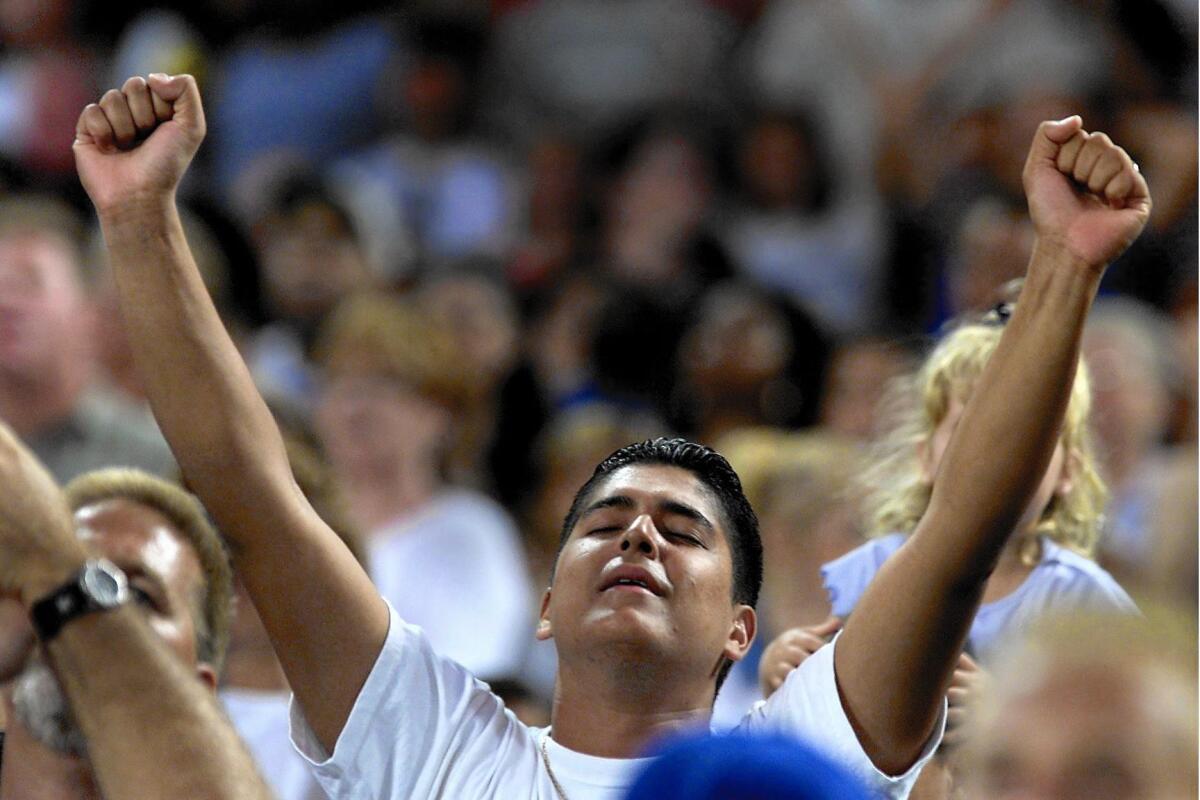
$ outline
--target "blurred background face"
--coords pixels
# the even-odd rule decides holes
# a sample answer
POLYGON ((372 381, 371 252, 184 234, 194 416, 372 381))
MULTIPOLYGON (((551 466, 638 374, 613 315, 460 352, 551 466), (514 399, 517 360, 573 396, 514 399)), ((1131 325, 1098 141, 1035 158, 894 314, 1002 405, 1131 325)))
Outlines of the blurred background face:
POLYGON ((610 211, 609 248, 615 270, 624 279, 639 284, 655 284, 672 278, 681 266, 674 262, 687 238, 697 227, 706 213, 710 196, 709 167, 706 159, 694 143, 677 134, 663 133, 650 137, 638 147, 632 161, 620 178, 610 211))
POLYGON ((971 800, 1181 800, 1195 797, 1195 734, 1173 726, 1181 715, 1194 714, 1195 697, 1173 696, 1162 685, 1156 686, 1152 670, 1125 665, 1096 665, 1087 670, 1054 668, 1025 692, 1006 703, 986 728, 977 732, 981 746, 980 759, 964 772, 972 783, 971 800))
POLYGON ((831 431, 864 440, 875 434, 877 409, 888 383, 908 368, 908 359, 901 349, 882 340, 866 339, 856 342, 850 342, 838 348, 833 355, 825 381, 820 412, 820 425, 831 431))
POLYGON ((435 281, 421 291, 421 305, 435 323, 454 339, 457 352, 466 359, 467 372, 490 390, 512 367, 517 357, 518 337, 517 319, 509 296, 504 288, 482 277, 460 275, 435 281))
POLYGON ((317 202, 309 202, 287 215, 274 218, 265 229, 262 257, 267 296, 273 310, 282 317, 303 322, 317 320, 345 296, 369 283, 370 273, 362 251, 332 209, 317 202))
POLYGON ((791 354, 791 344, 786 323, 772 307, 748 294, 733 292, 715 292, 710 298, 689 338, 690 346, 685 347, 683 366, 690 382, 709 391, 734 397, 761 389, 764 383, 782 372, 791 354))
POLYGON ((748 193, 758 203, 768 208, 779 208, 791 206, 805 199, 810 189, 810 145, 803 132, 796 127, 779 120, 766 120, 754 127, 743 144, 741 155, 741 168, 748 193))
POLYGON ((1166 390, 1152 364, 1146 363, 1146 351, 1112 331, 1095 331, 1085 335, 1084 354, 1092 374, 1095 429, 1107 453, 1119 452, 1126 457, 1137 457, 1156 444, 1165 426, 1167 406, 1166 390))
POLYGON ((73 9, 73 0, 0 0, 0 37, 8 44, 19 46, 34 46, 40 44, 55 43, 66 31, 73 9))
POLYGON ((13 374, 35 377, 38 372, 52 368, 63 359, 84 349, 87 307, 70 247, 51 236, 32 233, 0 239, 0 369, 13 374))
POLYGON ((1010 281, 1023 275, 1031 255, 1034 238, 1032 226, 1025 215, 1013 212, 991 201, 983 200, 976 203, 966 215, 958 232, 951 261, 952 269, 949 277, 952 307, 955 313, 977 312, 991 307, 1001 300, 997 290, 1010 281))
POLYGON ((403 458, 436 463, 448 433, 449 415, 441 406, 426 398, 405 382, 380 372, 363 369, 343 368, 331 372, 321 394, 315 420, 318 433, 336 471, 349 480, 393 471, 403 458))

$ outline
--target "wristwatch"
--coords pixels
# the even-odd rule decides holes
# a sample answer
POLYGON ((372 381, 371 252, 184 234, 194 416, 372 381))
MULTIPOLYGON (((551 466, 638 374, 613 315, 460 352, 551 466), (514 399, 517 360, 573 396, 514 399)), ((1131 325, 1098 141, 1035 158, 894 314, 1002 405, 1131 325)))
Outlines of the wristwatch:
POLYGON ((89 559, 73 579, 34 603, 30 612, 34 628, 40 640, 44 643, 51 641, 68 622, 89 613, 114 609, 126 603, 131 597, 125 572, 105 558, 89 559))

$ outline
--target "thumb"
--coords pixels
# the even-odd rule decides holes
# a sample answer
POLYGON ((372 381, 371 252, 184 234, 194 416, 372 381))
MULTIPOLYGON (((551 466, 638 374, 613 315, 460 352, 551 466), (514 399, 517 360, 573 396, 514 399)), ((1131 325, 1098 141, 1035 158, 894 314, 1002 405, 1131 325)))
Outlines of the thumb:
POLYGON ((1057 121, 1044 121, 1038 127, 1031 146, 1027 162, 1027 167, 1037 164, 1053 164, 1058 154, 1059 148, 1070 140, 1076 133, 1082 129, 1082 118, 1078 115, 1073 115, 1057 121))
POLYGON ((204 132, 204 114, 198 86, 193 76, 189 74, 182 74, 170 76, 160 73, 148 75, 147 82, 152 93, 173 106, 173 119, 182 123, 184 127, 204 132))
POLYGON ((814 634, 820 636, 828 636, 840 630, 843 624, 841 619, 834 615, 832 615, 824 621, 810 628, 809 631, 814 634))

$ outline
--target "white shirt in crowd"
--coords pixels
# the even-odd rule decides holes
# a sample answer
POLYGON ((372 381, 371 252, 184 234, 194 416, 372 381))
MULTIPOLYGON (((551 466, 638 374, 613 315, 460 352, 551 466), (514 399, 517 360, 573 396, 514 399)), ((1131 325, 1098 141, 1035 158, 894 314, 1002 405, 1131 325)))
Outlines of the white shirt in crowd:
POLYGON ((290 745, 288 738, 288 702, 290 693, 286 691, 260 691, 237 688, 223 688, 219 695, 228 717, 255 760, 262 774, 279 800, 325 800, 326 796, 317 783, 308 764, 290 745))
POLYGON ((369 570, 382 596, 397 609, 404 619, 424 629, 437 653, 458 662, 476 676, 486 679, 518 676, 530 644, 535 623, 527 565, 514 523, 501 507, 483 495, 465 490, 452 490, 440 494, 415 513, 372 533, 367 542, 369 570))
MULTIPOLYGON (((334 800, 417 800, 421 798, 519 800, 560 800, 541 752, 543 741, 551 770, 569 800, 619 800, 646 759, 603 759, 568 750, 549 739, 548 730, 524 726, 483 683, 453 662, 436 654, 422 629, 404 622, 393 608, 388 637, 342 731, 332 756, 322 750, 294 700, 291 713, 292 741, 301 754, 313 763, 318 781, 334 800)), ((892 799, 906 798, 919 772, 941 741, 945 712, 918 762, 906 774, 890 778, 876 769, 862 749, 840 703, 833 667, 834 643, 821 649, 795 670, 771 698, 756 705, 743 721, 740 729, 748 732, 783 731, 808 739, 859 777, 878 797, 892 799)))

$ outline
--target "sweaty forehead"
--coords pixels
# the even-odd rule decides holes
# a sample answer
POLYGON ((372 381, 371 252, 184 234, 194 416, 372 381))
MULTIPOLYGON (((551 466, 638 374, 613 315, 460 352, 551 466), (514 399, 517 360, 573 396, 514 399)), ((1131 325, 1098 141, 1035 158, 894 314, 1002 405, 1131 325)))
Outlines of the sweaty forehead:
POLYGON ((168 584, 177 584, 180 589, 187 590, 201 573, 198 559, 187 540, 163 514, 152 508, 120 497, 82 506, 75 511, 76 532, 80 540, 90 545, 98 553, 125 569, 154 574, 168 584))
POLYGON ((689 470, 677 466, 658 464, 635 464, 619 468, 611 473, 595 487, 581 508, 584 512, 589 505, 608 497, 625 496, 637 501, 658 504, 671 503, 684 505, 700 513, 718 530, 727 536, 727 522, 720 503, 714 491, 689 470))

